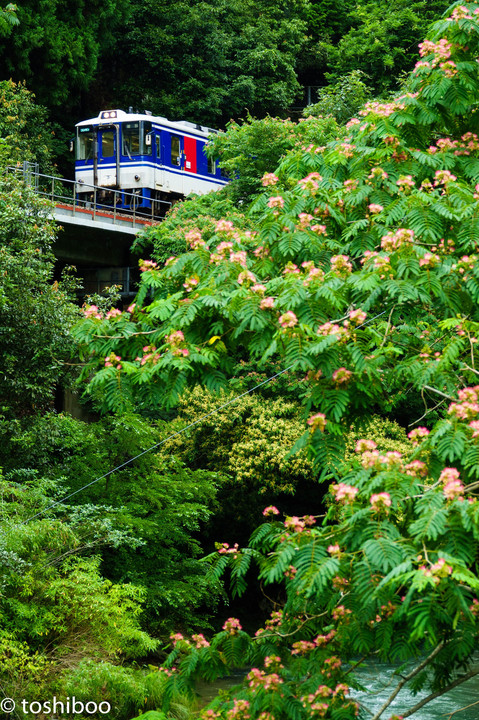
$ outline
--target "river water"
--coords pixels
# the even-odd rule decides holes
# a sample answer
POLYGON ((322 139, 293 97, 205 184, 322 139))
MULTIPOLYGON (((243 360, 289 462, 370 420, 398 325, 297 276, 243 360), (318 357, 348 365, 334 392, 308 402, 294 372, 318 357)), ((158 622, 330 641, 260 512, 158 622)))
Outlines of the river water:
MULTIPOLYGON (((447 720, 454 713, 452 720, 479 720, 479 675, 432 701, 411 716, 415 720, 447 720)), ((353 696, 373 713, 377 712, 396 687, 400 679, 392 676, 393 668, 388 664, 368 662, 365 666, 356 672, 357 679, 367 688, 367 692, 354 692, 353 696)), ((414 695, 404 687, 393 702, 383 714, 380 720, 387 720, 393 713, 400 714, 409 710, 430 692, 424 692, 414 695)))
MULTIPOLYGON (((479 720, 479 675, 447 693, 435 699, 411 716, 412 720, 448 720, 453 713, 451 720, 479 720)), ((356 677, 367 690, 363 692, 353 691, 352 696, 373 714, 378 711, 385 701, 392 693, 400 679, 392 676, 394 669, 391 665, 369 662, 355 672, 356 677)), ((204 706, 212 700, 220 690, 227 690, 241 683, 245 672, 238 672, 237 674, 227 678, 220 679, 211 684, 202 683, 198 686, 197 690, 201 698, 200 705, 204 706)), ((416 705, 428 692, 421 693, 414 695, 404 687, 394 701, 382 715, 380 720, 388 720, 394 712, 399 715, 416 705)), ((366 719, 370 713, 365 713, 366 719)))

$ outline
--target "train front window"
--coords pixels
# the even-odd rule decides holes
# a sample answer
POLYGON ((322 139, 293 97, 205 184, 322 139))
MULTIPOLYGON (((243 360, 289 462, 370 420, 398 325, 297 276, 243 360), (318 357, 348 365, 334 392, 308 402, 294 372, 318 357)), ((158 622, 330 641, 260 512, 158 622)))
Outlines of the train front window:
POLYGON ((89 128, 79 128, 78 131, 76 147, 76 160, 89 160, 93 159, 94 151, 95 133, 89 128))
POLYGON ((122 123, 122 154, 130 158, 133 156, 140 154, 140 131, 139 122, 122 123))
POLYGON ((102 130, 102 155, 104 158, 109 157, 113 157, 115 153, 115 146, 114 139, 115 135, 114 131, 106 130, 102 130))

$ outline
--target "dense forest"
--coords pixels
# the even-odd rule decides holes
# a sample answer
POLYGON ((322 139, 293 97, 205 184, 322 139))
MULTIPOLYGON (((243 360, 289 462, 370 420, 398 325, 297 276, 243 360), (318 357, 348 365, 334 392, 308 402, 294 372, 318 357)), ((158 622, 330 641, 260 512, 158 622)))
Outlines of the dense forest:
POLYGON ((479 403, 477 352, 479 301, 479 2, 364 2, 317 0, 224 0, 49 2, 24 1, 0 11, 0 163, 3 168, 33 159, 45 170, 66 166, 65 145, 73 123, 105 107, 145 107, 166 116, 204 122, 223 129, 207 148, 232 179, 223 190, 177 203, 162 221, 134 239, 141 275, 137 297, 126 307, 115 290, 77 302, 81 289, 73 267, 57 272, 53 250, 58 231, 45 200, 13 175, 0 174, 0 488, 1 492, 0 715, 6 718, 109 717, 118 720, 351 720, 356 717, 391 720, 413 716, 431 701, 478 675, 479 403), (397 668, 382 707, 361 693, 360 668, 374 660, 397 668), (236 674, 237 683, 203 708, 200 684, 236 674), (64 392, 77 395, 87 421, 59 410, 64 392))

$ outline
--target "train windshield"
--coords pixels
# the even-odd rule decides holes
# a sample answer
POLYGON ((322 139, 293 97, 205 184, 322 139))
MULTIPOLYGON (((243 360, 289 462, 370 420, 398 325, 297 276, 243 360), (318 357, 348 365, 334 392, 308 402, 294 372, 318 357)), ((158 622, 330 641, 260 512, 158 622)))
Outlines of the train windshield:
POLYGON ((101 146, 102 148, 101 152, 103 157, 113 157, 115 154, 115 134, 113 130, 103 130, 101 134, 102 138, 101 146))
POLYGON ((122 154, 131 158, 132 156, 140 154, 140 126, 139 122, 122 123, 122 154))
POLYGON ((94 153, 94 146, 96 135, 93 128, 89 127, 79 127, 76 146, 76 160, 89 160, 93 159, 94 153))
POLYGON ((151 133, 152 125, 150 121, 143 121, 141 122, 131 122, 122 124, 122 154, 127 157, 131 158, 132 156, 143 155, 152 155, 151 133))

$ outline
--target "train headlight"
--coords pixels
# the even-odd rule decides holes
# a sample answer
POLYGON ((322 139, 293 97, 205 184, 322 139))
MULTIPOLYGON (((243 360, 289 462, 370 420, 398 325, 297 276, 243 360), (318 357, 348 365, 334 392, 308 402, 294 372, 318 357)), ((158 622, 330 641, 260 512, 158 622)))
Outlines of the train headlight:
POLYGON ((116 119, 117 117, 117 111, 103 111, 105 112, 101 112, 100 117, 102 120, 107 119, 116 119))

